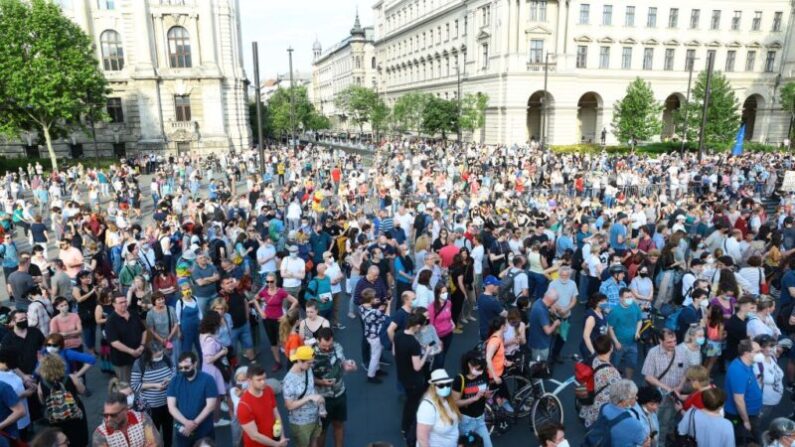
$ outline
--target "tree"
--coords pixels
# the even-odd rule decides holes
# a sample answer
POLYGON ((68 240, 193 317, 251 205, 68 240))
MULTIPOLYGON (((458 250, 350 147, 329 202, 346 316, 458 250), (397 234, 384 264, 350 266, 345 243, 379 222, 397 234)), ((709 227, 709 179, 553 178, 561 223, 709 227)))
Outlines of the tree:
MULTIPOLYGON (((707 119, 705 131, 705 147, 712 149, 725 149, 731 145, 739 128, 740 118, 738 101, 731 85, 725 76, 719 71, 712 74, 710 99, 707 111, 707 119)), ((688 142, 698 142, 702 120, 707 72, 701 72, 698 77, 693 90, 693 100, 687 105, 687 115, 688 129, 686 137, 688 142)))
POLYGON ((422 127, 423 131, 432 136, 440 133, 443 140, 446 140, 446 135, 449 133, 457 132, 459 127, 458 108, 457 100, 446 100, 431 95, 423 110, 422 121, 422 127))
POLYGON ((399 97, 395 103, 392 113, 394 127, 400 131, 414 131, 418 134, 421 132, 423 123, 423 113, 425 106, 432 97, 432 95, 426 93, 412 92, 399 97))
POLYGON ((660 116, 663 108, 661 104, 655 100, 653 92, 649 83, 638 77, 628 85, 624 98, 614 104, 614 112, 612 126, 614 133, 621 142, 630 141, 633 150, 637 141, 646 141, 652 137, 660 134, 662 127, 660 116))
POLYGON ((489 101, 488 95, 479 92, 476 94, 469 93, 463 96, 461 103, 460 125, 461 129, 467 130, 473 132, 482 128, 485 124, 485 111, 489 101))
POLYGON ((792 133, 793 121, 795 121, 795 82, 790 82, 782 87, 780 94, 780 100, 782 108, 788 111, 790 116, 790 120, 787 138, 792 139, 792 133))
POLYGON ((291 88, 285 88, 279 87, 271 97, 268 103, 268 111, 269 127, 272 131, 274 136, 280 138, 289 134, 293 130, 297 131, 299 127, 316 130, 320 128, 315 127, 324 123, 317 117, 318 115, 314 107, 309 100, 305 86, 297 86, 292 89, 294 102, 294 122, 291 118, 291 88))
POLYGON ((361 133, 364 124, 369 122, 372 126, 372 120, 373 114, 379 106, 380 99, 374 90, 364 87, 355 85, 351 85, 338 94, 335 99, 335 105, 349 116, 352 121, 359 127, 361 133))
POLYGON ((391 112, 389 108, 380 97, 372 110, 370 118, 371 126, 375 134, 374 137, 374 141, 378 141, 381 133, 386 129, 391 112))
POLYGON ((307 128, 315 131, 320 130, 331 129, 331 124, 329 118, 323 115, 316 112, 309 117, 307 128))
MULTIPOLYGON (((249 112, 249 123, 252 134, 253 140, 256 144, 259 144, 258 137, 257 121, 256 106, 256 102, 250 102, 248 106, 249 112)), ((266 138, 273 135, 273 131, 270 127, 269 109, 265 104, 261 102, 261 122, 263 138, 266 138)))
POLYGON ((42 132, 53 167, 57 169, 57 160, 52 145, 52 140, 66 135, 72 126, 81 126, 81 118, 101 119, 107 99, 108 84, 99 69, 92 40, 73 22, 64 16, 56 3, 48 0, 0 0, 0 94, 3 104, 0 108, 0 133, 13 137, 26 130, 38 129, 42 132))

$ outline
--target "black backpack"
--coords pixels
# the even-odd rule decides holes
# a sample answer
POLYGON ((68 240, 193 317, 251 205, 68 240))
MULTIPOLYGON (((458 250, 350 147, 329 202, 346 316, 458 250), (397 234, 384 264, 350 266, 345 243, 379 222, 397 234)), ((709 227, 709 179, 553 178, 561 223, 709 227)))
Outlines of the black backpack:
POLYGON ((630 411, 625 411, 619 415, 612 419, 608 419, 604 413, 604 405, 600 410, 598 418, 587 432, 582 447, 612 447, 612 429, 620 423, 631 416, 630 411))

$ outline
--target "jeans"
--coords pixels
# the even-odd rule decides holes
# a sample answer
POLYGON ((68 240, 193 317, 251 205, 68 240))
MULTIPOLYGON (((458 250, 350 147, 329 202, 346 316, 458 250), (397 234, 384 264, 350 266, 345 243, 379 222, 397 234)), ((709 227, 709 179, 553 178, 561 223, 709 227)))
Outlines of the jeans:
POLYGON ((232 347, 235 347, 235 342, 238 340, 244 350, 253 348, 253 343, 250 324, 247 322, 238 328, 232 328, 231 333, 232 347))
POLYGON ((492 447, 492 443, 490 437, 485 421, 484 414, 476 418, 468 416, 462 414, 460 423, 459 424, 459 432, 461 435, 465 435, 469 433, 476 433, 483 439, 483 447, 492 447))
POLYGON ((203 314, 206 313, 210 302, 215 299, 217 296, 216 294, 215 296, 205 297, 194 296, 199 306, 199 308, 203 314))
POLYGON ((367 341, 370 347, 370 358, 367 364, 368 368, 367 373, 368 378, 374 378, 379 368, 379 362, 381 354, 383 347, 381 343, 380 337, 375 336, 377 337, 367 338, 367 341))
POLYGON ((638 361, 638 347, 636 343, 630 344, 622 344, 622 349, 614 349, 612 356, 611 363, 620 370, 628 368, 636 369, 638 361))
POLYGON ((169 412, 166 404, 165 406, 151 408, 151 418, 156 428, 160 431, 163 441, 164 447, 169 447, 172 445, 173 431, 173 418, 169 412))

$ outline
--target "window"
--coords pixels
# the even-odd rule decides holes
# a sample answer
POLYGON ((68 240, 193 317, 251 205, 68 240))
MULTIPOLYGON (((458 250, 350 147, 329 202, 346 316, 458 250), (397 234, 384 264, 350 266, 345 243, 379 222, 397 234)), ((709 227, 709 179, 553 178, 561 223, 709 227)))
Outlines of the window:
POLYGON ((692 11, 691 9, 690 25, 690 29, 696 29, 699 27, 700 17, 700 9, 693 9, 692 11))
POLYGON ((354 59, 355 64, 355 68, 357 69, 361 69, 361 57, 357 56, 354 59))
POLYGON ((622 50, 622 69, 631 69, 632 49, 631 47, 623 47, 622 50))
POLYGON ((768 51, 765 63, 765 72, 766 72, 770 73, 774 71, 775 59, 776 55, 776 51, 768 51))
POLYGON ((576 63, 576 68, 587 68, 587 46, 577 46, 576 63))
POLYGON ((376 69, 376 58, 374 57, 372 57, 371 62, 371 69, 376 69))
POLYGON ((741 11, 734 11, 734 14, 732 18, 731 25, 731 29, 735 31, 739 30, 740 28, 741 19, 742 13, 741 11))
POLYGON ((188 68, 192 66, 189 35, 186 29, 179 26, 174 26, 168 32, 168 36, 170 60, 170 64, 172 68, 188 68))
POLYGON ((752 22, 752 31, 759 31, 761 27, 762 11, 755 11, 754 16, 752 22))
POLYGON ((459 36, 459 21, 457 18, 454 22, 454 38, 458 38, 459 36))
POLYGON ((438 26, 437 29, 437 44, 441 44, 442 40, 442 30, 441 26, 438 26))
POLYGON ((667 71, 672 71, 674 66, 675 49, 671 48, 669 48, 665 50, 664 64, 664 70, 667 71))
POLYGON ((467 35, 468 21, 468 16, 466 16, 464 17, 463 30, 463 36, 465 36, 467 35))
POLYGON ((490 5, 486 5, 481 8, 482 11, 481 16, 482 22, 482 26, 486 26, 489 25, 490 21, 490 5))
POLYGON ((191 121, 191 112, 190 99, 189 95, 175 95, 175 111, 176 121, 181 122, 191 121))
POLYGON ((650 28, 654 28, 656 27, 657 17, 657 8, 655 7, 649 7, 648 9, 647 22, 647 27, 650 28))
POLYGON ((601 46, 600 49, 599 68, 604 69, 609 69, 610 50, 610 46, 601 46))
POLYGON ((625 18, 625 26, 630 27, 634 27, 635 19, 635 7, 633 6, 628 6, 626 7, 625 18))
POLYGON ((100 36, 100 43, 104 71, 119 71, 123 69, 124 65, 123 47, 119 33, 113 30, 105 30, 100 36))
POLYGON ((107 107, 106 107, 111 123, 124 123, 122 104, 121 98, 108 98, 107 107))
POLYGON ((589 24, 590 5, 588 4, 581 4, 580 7, 579 24, 589 24))
POLYGON ((546 21, 547 7, 547 0, 531 0, 530 5, 530 20, 535 21, 546 21))
POLYGON ((734 71, 736 56, 736 50, 729 50, 727 53, 726 61, 725 66, 725 72, 732 72, 734 71))
POLYGON ((754 71, 755 65, 756 51, 752 50, 751 50, 747 52, 747 54, 745 67, 745 71, 749 72, 754 71))
POLYGON ((643 67, 644 70, 652 70, 653 64, 653 53, 654 49, 652 48, 645 48, 644 50, 643 67))
MULTIPOLYGON (((780 32, 781 31, 782 19, 783 13, 780 11, 778 11, 774 13, 774 17, 772 31, 776 32, 780 32)), ((761 20, 761 12, 760 14, 760 22, 761 20)))
POLYGON ((695 60, 695 50, 693 49, 688 49, 686 53, 686 59, 685 70, 688 71, 692 69, 693 69, 693 65, 695 60))
POLYGON ((721 10, 713 10, 712 12, 710 25, 710 29, 713 30, 718 30, 720 27, 721 10))
POLYGON ((98 9, 105 10, 114 10, 115 8, 115 0, 97 0, 98 9))
POLYGON ((485 70, 488 68, 489 62, 489 47, 487 43, 483 43, 485 44, 482 44, 482 69, 485 70))
POLYGON ((669 12, 669 16, 668 27, 671 28, 677 28, 678 24, 678 17, 679 9, 677 8, 671 8, 669 12))
POLYGON ((422 35, 422 49, 426 48, 426 32, 423 32, 422 35))
POLYGON ((609 26, 612 24, 612 5, 603 5, 603 10, 602 25, 609 26))
POLYGON ((710 58, 713 62, 713 66, 714 68, 716 57, 716 50, 708 50, 707 53, 707 58, 705 62, 705 69, 709 69, 709 64, 710 58))
POLYGON ((541 63, 543 58, 544 40, 540 39, 532 39, 530 43, 529 62, 535 64, 541 63))

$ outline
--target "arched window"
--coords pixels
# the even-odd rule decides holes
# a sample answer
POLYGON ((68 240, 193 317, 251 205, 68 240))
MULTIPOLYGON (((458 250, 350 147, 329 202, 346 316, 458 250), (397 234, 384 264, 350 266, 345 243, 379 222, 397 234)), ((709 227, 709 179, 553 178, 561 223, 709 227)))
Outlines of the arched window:
POLYGON ((174 26, 168 32, 170 63, 171 68, 188 68, 192 66, 191 57, 190 38, 186 29, 180 26, 174 26))
POLYGON ((113 30, 105 30, 100 36, 100 40, 103 64, 104 70, 109 71, 118 71, 123 69, 124 65, 124 60, 122 43, 121 38, 119 33, 113 30))

